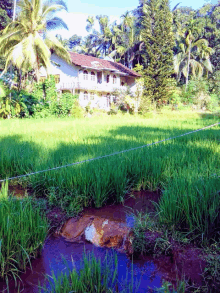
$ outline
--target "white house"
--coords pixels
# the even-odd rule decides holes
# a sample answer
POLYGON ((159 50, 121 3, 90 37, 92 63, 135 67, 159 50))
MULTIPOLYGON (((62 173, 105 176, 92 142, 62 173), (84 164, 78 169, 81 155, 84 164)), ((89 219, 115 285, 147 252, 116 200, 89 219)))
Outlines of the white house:
MULTIPOLYGON (((115 98, 113 94, 115 90, 126 89, 126 86, 129 86, 131 91, 135 94, 136 90, 136 79, 140 77, 140 75, 123 65, 119 63, 72 52, 70 54, 72 64, 69 64, 61 58, 52 53, 51 57, 52 73, 55 77, 56 84, 58 92, 70 91, 79 95, 79 102, 82 107, 86 107, 89 103, 91 107, 104 109, 107 110, 110 108, 110 104, 114 101, 115 98)), ((46 71, 42 68, 40 72, 41 80, 46 79, 46 71)))

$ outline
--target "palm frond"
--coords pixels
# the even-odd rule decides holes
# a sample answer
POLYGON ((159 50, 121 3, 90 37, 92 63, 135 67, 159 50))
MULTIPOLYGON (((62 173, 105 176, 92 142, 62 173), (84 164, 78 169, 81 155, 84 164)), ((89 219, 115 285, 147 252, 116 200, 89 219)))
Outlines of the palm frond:
POLYGON ((68 7, 67 6, 66 1, 62 0, 47 0, 46 2, 45 0, 45 5, 46 5, 50 6, 56 4, 54 5, 58 5, 63 6, 66 11, 68 11, 68 7))
POLYGON ((49 30, 53 30, 63 28, 68 30, 69 29, 67 25, 62 19, 58 17, 54 17, 54 18, 48 21, 46 25, 46 29, 49 30))
POLYGON ((50 34, 47 34, 46 36, 45 43, 50 50, 54 50, 54 51, 58 56, 63 58, 67 63, 71 63, 70 55, 66 49, 64 48, 62 44, 57 38, 50 34))
POLYGON ((203 69, 202 65, 197 61, 192 59, 191 58, 190 63, 192 70, 192 72, 194 77, 198 77, 200 79, 202 77, 203 73, 203 69))
POLYGON ((206 59, 204 60, 200 60, 201 63, 207 71, 212 72, 213 72, 213 66, 210 60, 211 59, 206 59))

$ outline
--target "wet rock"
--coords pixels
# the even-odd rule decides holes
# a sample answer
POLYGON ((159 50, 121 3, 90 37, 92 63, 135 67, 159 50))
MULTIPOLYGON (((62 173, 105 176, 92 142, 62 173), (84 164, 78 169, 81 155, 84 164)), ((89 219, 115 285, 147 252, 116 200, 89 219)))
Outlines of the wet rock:
POLYGON ((85 232, 85 236, 86 240, 87 240, 98 246, 113 247, 122 247, 122 246, 130 231, 130 227, 129 229, 125 224, 121 222, 117 222, 100 218, 95 218, 91 226, 87 228, 85 232))
POLYGON ((65 223, 60 232, 60 235, 64 237, 66 240, 70 241, 74 241, 81 240, 81 239, 84 235, 85 230, 92 222, 94 218, 95 217, 89 216, 84 216, 79 219, 73 218, 70 219, 65 223))
POLYGON ((83 238, 97 246, 104 247, 108 247, 125 249, 129 249, 131 250, 130 246, 129 246, 130 242, 128 238, 131 228, 127 227, 124 222, 116 221, 111 220, 97 217, 84 216, 78 220, 72 219, 68 220, 66 224, 63 227, 60 234, 68 241, 75 241, 79 240, 83 238))
POLYGON ((106 206, 99 209, 91 208, 85 209, 81 218, 79 219, 72 219, 68 220, 61 230, 60 235, 62 235, 66 240, 75 242, 76 241, 86 240, 97 246, 117 248, 126 251, 130 254, 133 252, 132 243, 132 228, 134 225, 134 216, 129 214, 133 211, 146 211, 146 209, 151 210, 153 207, 151 202, 152 200, 157 201, 159 197, 159 192, 138 191, 140 192, 134 192, 133 196, 129 195, 126 197, 124 204, 115 204, 110 206, 106 206))

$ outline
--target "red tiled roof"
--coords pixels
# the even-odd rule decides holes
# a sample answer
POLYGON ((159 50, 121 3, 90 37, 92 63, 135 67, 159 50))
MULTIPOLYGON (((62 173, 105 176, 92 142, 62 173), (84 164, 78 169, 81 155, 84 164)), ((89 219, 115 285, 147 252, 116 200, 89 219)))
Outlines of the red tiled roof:
POLYGON ((69 51, 72 62, 72 63, 78 66, 86 67, 96 69, 103 69, 112 71, 120 73, 124 73, 130 76, 140 77, 141 75, 132 70, 125 66, 119 63, 114 62, 94 57, 76 53, 72 52, 70 52, 69 51))

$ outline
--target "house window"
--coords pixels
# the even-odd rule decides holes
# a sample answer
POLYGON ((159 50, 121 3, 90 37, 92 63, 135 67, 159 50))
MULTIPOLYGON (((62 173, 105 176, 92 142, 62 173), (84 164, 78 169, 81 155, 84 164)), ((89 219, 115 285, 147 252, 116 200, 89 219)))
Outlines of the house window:
POLYGON ((94 100, 95 96, 94 92, 91 92, 90 95, 90 100, 94 100))
POLYGON ((91 75, 91 80, 94 81, 95 81, 95 74, 92 70, 91 75))
POLYGON ((117 83, 117 79, 116 75, 113 75, 113 84, 116 84, 117 83))
POLYGON ((84 100, 88 100, 88 92, 86 90, 84 93, 84 100))
POLYGON ((41 76, 40 78, 40 82, 45 82, 46 78, 46 76, 41 76))
POLYGON ((54 75, 56 85, 57 84, 61 83, 60 82, 60 76, 61 75, 58 74, 54 75))
POLYGON ((84 80, 88 80, 88 71, 84 70, 83 72, 83 76, 84 80))
POLYGON ((107 75, 106 78, 106 82, 109 83, 110 81, 110 75, 107 75))

